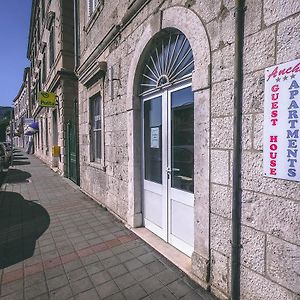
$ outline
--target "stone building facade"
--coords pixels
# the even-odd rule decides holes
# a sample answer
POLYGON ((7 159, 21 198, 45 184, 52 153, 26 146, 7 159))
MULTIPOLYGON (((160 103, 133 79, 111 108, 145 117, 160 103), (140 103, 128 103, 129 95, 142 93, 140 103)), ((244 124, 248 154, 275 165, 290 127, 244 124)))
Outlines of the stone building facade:
POLYGON ((27 56, 31 63, 31 104, 32 116, 39 125, 39 131, 35 136, 34 142, 36 155, 52 167, 57 168, 58 172, 68 177, 69 164, 68 149, 68 139, 67 135, 68 127, 75 115, 75 106, 77 94, 77 79, 74 73, 74 34, 73 1, 62 1, 32 0, 32 8, 27 56), (39 100, 39 92, 55 93, 56 97, 56 103, 55 107, 41 107, 39 100), (52 151, 52 146, 60 146, 60 156, 53 156, 52 151))
MULTIPOLYGON (((92 1, 78 0, 80 61, 77 70, 79 80, 79 136, 81 189, 105 206, 131 227, 145 227, 187 255, 192 277, 219 297, 226 299, 230 296, 231 222, 233 153, 233 117, 235 22, 235 1, 146 0, 92 1), (182 109, 187 103, 176 106, 175 93, 180 92, 193 95, 193 115, 182 109), (191 71, 182 76, 162 76, 173 67, 173 51, 180 59, 175 64, 182 65, 191 71), (188 141, 187 136, 194 131, 194 141, 188 141), (191 65, 183 60, 192 54, 191 65), (180 170, 189 168, 192 162, 193 172, 180 170), (189 133, 183 131, 188 128, 194 128, 189 133), (177 136, 174 127, 181 131, 177 136), (176 151, 185 153, 182 157, 176 151), (157 124, 157 116, 161 117, 157 124)), ((300 255, 300 183, 264 177, 262 169, 264 81, 264 68, 299 58, 300 26, 300 3, 290 0, 272 1, 258 0, 246 2, 243 64, 244 64, 242 139, 241 295, 241 299, 299 299, 300 291, 299 259, 300 255)))
POLYGON ((25 118, 29 118, 31 116, 30 105, 29 100, 30 102, 30 68, 25 68, 23 78, 23 82, 17 95, 13 101, 14 107, 14 125, 15 129, 14 136, 14 144, 15 146, 24 148, 26 146, 28 138, 24 134, 24 122, 25 118))

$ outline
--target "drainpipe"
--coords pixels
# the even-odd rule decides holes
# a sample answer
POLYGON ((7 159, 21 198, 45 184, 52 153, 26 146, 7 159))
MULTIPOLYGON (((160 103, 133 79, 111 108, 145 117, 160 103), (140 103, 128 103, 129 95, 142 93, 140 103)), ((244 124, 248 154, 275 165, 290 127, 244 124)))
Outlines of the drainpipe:
POLYGON ((74 0, 74 47, 75 65, 75 70, 78 68, 79 64, 79 55, 80 47, 79 49, 80 41, 80 36, 79 29, 80 31, 79 24, 79 16, 78 11, 79 7, 78 4, 78 0, 74 0))
POLYGON ((234 74, 234 122, 233 145, 233 177, 232 212, 232 234, 231 273, 231 299, 236 300, 240 299, 240 265, 241 233, 241 157, 242 151, 241 147, 242 137, 242 109, 243 87, 243 55, 244 33, 245 2, 246 0, 236 0, 235 3, 235 51, 234 74))

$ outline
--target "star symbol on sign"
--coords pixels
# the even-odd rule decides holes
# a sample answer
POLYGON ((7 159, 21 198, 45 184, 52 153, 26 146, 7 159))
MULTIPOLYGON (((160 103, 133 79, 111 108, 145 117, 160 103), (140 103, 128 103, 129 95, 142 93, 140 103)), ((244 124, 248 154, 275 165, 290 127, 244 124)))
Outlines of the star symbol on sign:
POLYGON ((291 79, 295 78, 295 74, 293 74, 289 77, 291 77, 291 79))
POLYGON ((280 78, 278 77, 276 80, 276 82, 280 82, 280 78))
POLYGON ((283 80, 287 80, 288 78, 288 76, 284 76, 283 79, 283 80))

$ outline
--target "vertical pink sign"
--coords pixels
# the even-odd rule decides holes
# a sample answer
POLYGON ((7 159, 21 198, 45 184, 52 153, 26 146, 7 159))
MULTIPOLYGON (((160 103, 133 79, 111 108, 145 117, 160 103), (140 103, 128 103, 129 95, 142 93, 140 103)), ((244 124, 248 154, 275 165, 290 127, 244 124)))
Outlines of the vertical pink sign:
POLYGON ((275 66, 270 67, 265 70, 265 90, 264 113, 264 176, 285 179, 295 181, 300 181, 300 141, 299 137, 300 121, 300 59, 275 66))

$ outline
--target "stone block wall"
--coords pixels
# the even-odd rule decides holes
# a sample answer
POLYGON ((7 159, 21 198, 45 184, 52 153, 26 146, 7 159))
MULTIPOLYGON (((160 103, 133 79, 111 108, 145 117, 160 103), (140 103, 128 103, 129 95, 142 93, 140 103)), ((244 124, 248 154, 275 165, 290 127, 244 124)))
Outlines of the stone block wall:
MULTIPOLYGON (((95 57, 95 61, 106 61, 108 68, 112 70, 114 80, 109 79, 107 72, 101 92, 104 103, 104 125, 105 161, 103 168, 89 162, 89 113, 87 88, 82 84, 79 85, 79 108, 81 183, 84 190, 109 208, 123 220, 128 223, 128 209, 132 206, 131 197, 137 197, 129 187, 134 166, 130 165, 129 157, 132 150, 133 130, 129 121, 133 114, 139 112, 139 106, 136 101, 131 107, 132 99, 127 99, 127 86, 132 60, 139 41, 147 28, 147 24, 158 20, 155 16, 169 8, 177 6, 188 8, 201 19, 207 33, 211 51, 210 106, 208 118, 210 122, 209 145, 209 192, 207 196, 209 204, 209 258, 210 262, 209 277, 212 291, 221 298, 228 298, 230 294, 231 224, 232 180, 233 152, 234 35, 235 35, 234 4, 233 0, 195 1, 173 0, 168 1, 152 0, 141 10, 104 51, 95 57)), ((246 7, 244 59, 242 166, 242 232, 241 271, 241 299, 272 299, 298 299, 300 291, 299 263, 300 255, 300 207, 300 183, 263 177, 262 161, 263 131, 264 75, 266 67, 292 60, 300 57, 299 47, 300 37, 300 5, 297 1, 287 0, 246 0, 246 7)), ((122 0, 113 2, 104 1, 104 6, 91 21, 88 20, 85 0, 80 2, 81 54, 81 65, 85 62, 91 53, 99 46, 114 24, 120 22, 130 2, 122 0)), ((194 53, 202 49, 193 49, 194 53)))
MULTIPOLYGON (((244 50, 243 138, 242 143, 242 242, 241 261, 242 265, 241 286, 241 299, 270 299, 270 291, 272 291, 272 299, 296 299, 299 294, 299 253, 300 216, 299 218, 300 183, 263 177, 262 159, 264 84, 264 68, 299 58, 300 52, 295 44, 300 39, 296 31, 299 26, 299 4, 292 1, 246 1, 245 39, 244 50)), ((215 18, 207 24, 208 33, 210 37, 212 50, 212 89, 211 112, 211 204, 212 216, 211 221, 212 287, 228 295, 230 289, 230 243, 232 176, 232 150, 233 84, 234 42, 232 38, 234 31, 234 5, 224 2, 215 18)))
MULTIPOLYGON (((245 38, 245 80, 243 113, 245 118, 251 119, 250 124, 243 122, 243 127, 250 137, 250 143, 243 146, 242 195, 242 222, 243 242, 242 260, 243 264, 242 275, 242 295, 247 299, 256 298, 265 300, 268 287, 274 287, 273 299, 298 299, 300 292, 300 277, 299 273, 300 267, 300 227, 300 186, 299 182, 294 182, 278 179, 263 177, 262 162, 264 79, 264 68, 292 60, 300 57, 300 53, 294 43, 300 40, 300 35, 295 32, 299 26, 300 4, 289 0, 287 1, 262 1, 260 17, 260 27, 258 31, 245 38), (249 281, 259 287, 255 294, 252 289, 249 281), (252 254, 252 259, 248 259, 250 250, 252 254), (246 235, 247 231, 251 231, 252 235, 246 235), (250 242, 254 244, 249 247, 250 242)), ((258 1, 252 1, 256 6, 258 1)), ((246 24, 246 31, 250 24, 246 24)))
POLYGON ((37 87, 32 93, 37 93, 41 90, 55 93, 58 98, 58 105, 54 108, 44 108, 40 109, 37 102, 32 113, 38 122, 43 122, 42 132, 39 133, 39 137, 35 138, 36 149, 35 154, 49 165, 58 167, 60 173, 64 174, 66 166, 66 149, 65 145, 66 141, 66 124, 74 115, 74 101, 78 96, 78 92, 77 81, 74 72, 74 13, 73 9, 74 1, 71 1, 46 1, 45 8, 44 19, 42 16, 41 3, 37 2, 35 7, 37 14, 35 21, 39 20, 40 28, 40 37, 33 39, 33 48, 38 50, 34 53, 35 57, 31 57, 32 60, 41 60, 32 71, 32 85, 37 83, 37 87), (54 62, 52 66, 49 65, 49 31, 47 27, 49 21, 50 11, 54 17, 52 20, 54 28, 54 62), (58 159, 52 157, 52 146, 57 143, 61 148, 61 157, 58 159), (53 129, 53 110, 57 110, 57 142, 53 139, 55 127, 53 129), (43 58, 44 54, 46 59, 46 77, 42 82, 43 64, 43 58), (46 144, 46 139, 48 139, 48 147, 46 144))

